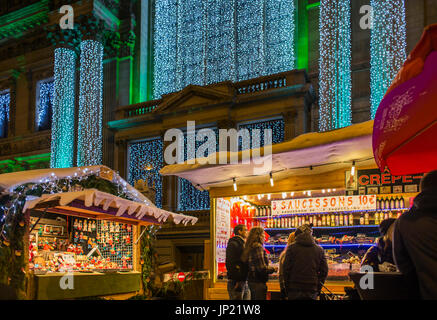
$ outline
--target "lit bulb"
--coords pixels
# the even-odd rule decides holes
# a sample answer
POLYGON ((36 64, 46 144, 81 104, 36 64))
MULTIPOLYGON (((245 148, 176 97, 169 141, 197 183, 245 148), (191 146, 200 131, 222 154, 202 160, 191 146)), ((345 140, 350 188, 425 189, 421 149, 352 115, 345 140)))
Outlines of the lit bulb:
POLYGON ((261 195, 259 193, 258 198, 259 201, 261 199, 261 195))
POLYGON ((286 197, 286 193, 284 191, 282 194, 282 198, 285 199, 286 197))
POLYGON ((308 193, 308 196, 311 196, 311 191, 306 192, 308 193))
POLYGON ((246 200, 247 200, 247 196, 243 196, 243 199, 246 200))
POLYGON ((323 188, 322 193, 325 193, 325 189, 324 190, 323 188))
POLYGON ((290 195, 292 197, 294 197, 294 192, 291 192, 290 195))
POLYGON ((333 189, 333 192, 337 191, 335 190, 337 189, 333 189))
POLYGON ((233 181, 233 185, 234 191, 237 191, 237 187, 236 180, 234 177, 233 181))
POLYGON ((306 195, 306 191, 303 191, 303 195, 306 195))
POLYGON ((273 177, 272 178, 272 173, 270 173, 270 184, 273 188, 274 184, 273 177))
POLYGON ((331 191, 331 189, 326 190, 328 191, 329 194, 331 191))
POLYGON ((351 176, 354 176, 355 174, 355 161, 353 161, 351 169, 351 176))
POLYGON ((271 194, 268 194, 267 197, 269 201, 271 198, 271 194))

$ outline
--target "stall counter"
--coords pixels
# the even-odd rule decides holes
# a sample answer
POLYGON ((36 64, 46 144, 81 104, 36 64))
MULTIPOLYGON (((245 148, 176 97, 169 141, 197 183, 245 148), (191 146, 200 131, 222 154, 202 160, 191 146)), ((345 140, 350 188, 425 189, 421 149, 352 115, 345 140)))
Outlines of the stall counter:
POLYGON ((67 288, 70 283, 64 277, 68 273, 49 273, 42 275, 33 275, 34 287, 34 299, 41 300, 46 300, 69 299, 90 297, 114 295, 124 293, 138 292, 141 288, 141 272, 132 271, 130 272, 98 273, 100 272, 86 273, 77 272, 70 274, 73 276, 72 289, 67 288), (63 286, 65 289, 60 288, 63 283, 68 284, 63 286))

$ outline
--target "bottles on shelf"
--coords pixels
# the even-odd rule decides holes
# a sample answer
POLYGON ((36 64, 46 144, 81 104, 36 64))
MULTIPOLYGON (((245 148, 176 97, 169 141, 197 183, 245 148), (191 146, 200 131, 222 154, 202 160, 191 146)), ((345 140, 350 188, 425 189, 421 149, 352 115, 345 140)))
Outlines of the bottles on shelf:
POLYGON ((303 225, 312 223, 314 227, 344 227, 361 225, 362 226, 370 225, 371 226, 380 224, 384 220, 390 218, 397 218, 403 213, 399 210, 394 210, 390 211, 363 212, 349 213, 335 213, 313 214, 299 214, 288 216, 269 216, 265 219, 259 220, 262 221, 259 225, 267 228, 296 228, 303 225))
POLYGON ((377 198, 376 209, 379 210, 387 210, 404 209, 405 207, 405 201, 403 197, 401 196, 397 196, 393 197, 394 196, 391 197, 377 198))

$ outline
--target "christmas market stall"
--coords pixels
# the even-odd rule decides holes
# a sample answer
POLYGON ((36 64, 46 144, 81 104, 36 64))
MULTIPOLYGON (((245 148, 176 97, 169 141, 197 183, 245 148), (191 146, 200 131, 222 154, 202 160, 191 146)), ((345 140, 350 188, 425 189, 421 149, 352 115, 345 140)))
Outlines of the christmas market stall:
POLYGON ((151 269, 144 264, 150 264, 152 259, 145 256, 140 240, 153 237, 160 225, 167 221, 172 221, 176 224, 197 223, 197 218, 166 211, 156 207, 147 197, 131 186, 116 173, 105 166, 84 167, 59 169, 46 169, 4 174, 0 175, 1 203, 0 281, 16 290, 20 298, 37 299, 65 299, 138 293, 142 289, 141 285, 149 276, 144 272, 151 269))
MULTIPOLYGON (((379 234, 378 224, 389 216, 396 218, 408 209, 412 200, 417 193, 421 175, 407 176, 392 176, 389 171, 382 172, 377 168, 372 151, 372 136, 373 120, 348 127, 323 133, 309 133, 272 146, 271 155, 263 153, 267 148, 251 151, 252 158, 250 163, 220 164, 207 164, 202 160, 192 164, 185 163, 166 166, 160 171, 164 175, 175 175, 190 180, 195 187, 209 190, 211 199, 211 270, 212 280, 209 299, 227 299, 226 282, 225 254, 227 243, 236 224, 245 224, 249 229, 254 226, 263 226, 266 233, 265 247, 271 265, 278 266, 279 254, 285 249, 288 235, 302 224, 313 224, 313 234, 316 241, 324 250, 328 260, 329 270, 326 286, 334 294, 345 295, 345 287, 353 287, 348 272, 360 269, 360 262, 367 249, 375 245, 379 234), (265 161, 271 161, 271 166, 263 164, 255 155, 263 155, 265 161)), ((279 290, 278 273, 269 276, 268 288, 271 299, 277 298, 279 290)), ((239 161, 243 155, 239 151, 239 161)))

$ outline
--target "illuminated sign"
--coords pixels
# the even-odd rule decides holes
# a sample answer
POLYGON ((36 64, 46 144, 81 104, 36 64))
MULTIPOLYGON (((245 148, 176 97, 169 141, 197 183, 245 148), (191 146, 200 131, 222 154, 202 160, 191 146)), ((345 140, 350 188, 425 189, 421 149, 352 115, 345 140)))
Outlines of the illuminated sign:
POLYGON ((286 200, 272 201, 272 215, 296 214, 305 213, 334 212, 339 212, 361 210, 376 210, 376 195, 361 195, 359 196, 339 196, 323 197, 299 199, 290 199, 286 200))

